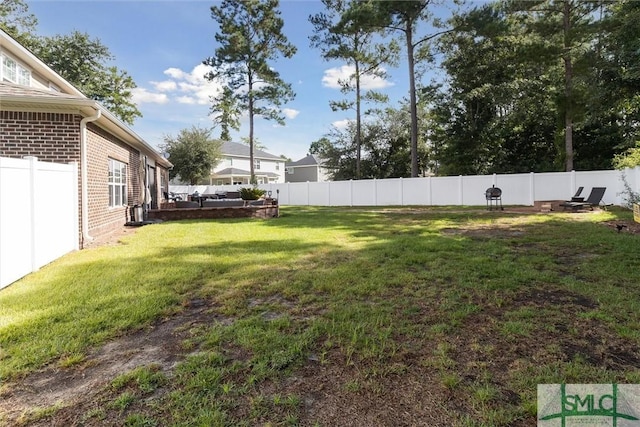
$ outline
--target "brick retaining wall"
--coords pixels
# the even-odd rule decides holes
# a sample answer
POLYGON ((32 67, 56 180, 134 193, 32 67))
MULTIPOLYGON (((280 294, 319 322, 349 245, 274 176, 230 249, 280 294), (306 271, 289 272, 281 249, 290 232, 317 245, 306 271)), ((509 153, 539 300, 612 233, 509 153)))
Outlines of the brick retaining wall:
POLYGON ((255 218, 264 219, 275 218, 279 216, 279 210, 278 205, 267 205, 263 206, 232 207, 194 208, 155 209, 147 211, 147 220, 161 220, 165 221, 187 219, 206 219, 229 218, 255 218))

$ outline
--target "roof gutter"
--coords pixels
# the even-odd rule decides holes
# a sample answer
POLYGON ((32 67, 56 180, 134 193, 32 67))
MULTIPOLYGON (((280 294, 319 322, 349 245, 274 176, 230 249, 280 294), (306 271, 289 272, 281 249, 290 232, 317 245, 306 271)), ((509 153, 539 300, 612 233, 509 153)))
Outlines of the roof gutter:
POLYGON ((96 109, 94 115, 83 118, 80 123, 80 134, 81 142, 80 146, 81 154, 81 160, 80 164, 81 168, 81 202, 82 232, 82 237, 83 247, 85 242, 89 242, 93 239, 89 234, 88 207, 88 183, 87 172, 88 168, 87 159, 87 123, 98 120, 101 116, 101 109, 96 109))

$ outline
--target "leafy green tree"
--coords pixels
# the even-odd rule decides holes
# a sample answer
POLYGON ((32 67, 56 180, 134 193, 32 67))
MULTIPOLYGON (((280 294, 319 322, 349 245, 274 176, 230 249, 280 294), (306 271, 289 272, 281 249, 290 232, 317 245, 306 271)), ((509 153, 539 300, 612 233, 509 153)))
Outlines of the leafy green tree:
POLYGON ((174 166, 170 173, 170 178, 179 177, 182 181, 187 182, 191 185, 195 185, 207 181, 211 174, 211 170, 217 163, 221 156, 221 151, 222 141, 211 138, 211 130, 193 126, 189 129, 182 129, 176 137, 169 135, 164 137, 164 143, 161 148, 165 152, 169 155, 169 160, 174 166))
POLYGON ((316 154, 321 155, 327 152, 331 149, 332 145, 330 140, 326 136, 312 142, 309 149, 309 154, 316 154))
POLYGON ((638 131, 640 127, 640 99, 637 95, 640 89, 640 3, 635 1, 601 2, 601 8, 597 15, 602 17, 599 23, 599 31, 591 44, 594 47, 585 53, 585 61, 590 65, 585 83, 587 90, 584 118, 575 131, 575 140, 576 164, 581 169, 607 169, 611 167, 613 157, 634 146, 639 138, 638 131))
POLYGON ((108 65, 114 58, 107 47, 97 38, 91 39, 88 34, 75 31, 69 35, 57 35, 50 37, 41 37, 37 35, 37 18, 29 12, 28 4, 22 0, 1 0, 0 5, 0 27, 26 47, 30 49, 44 62, 88 97, 97 100, 124 122, 132 125, 135 118, 143 116, 132 101, 132 90, 137 86, 127 72, 108 65))
POLYGON ((614 159, 614 166, 618 169, 630 168, 634 168, 640 166, 640 142, 638 142, 635 147, 629 148, 626 152, 616 155, 614 159))
POLYGON ((355 109, 356 180, 360 178, 361 173, 362 123, 362 101, 378 102, 382 103, 388 100, 387 96, 377 91, 363 89, 363 77, 373 77, 383 79, 387 77, 382 65, 395 62, 397 54, 397 46, 393 43, 374 43, 374 34, 352 21, 343 20, 350 8, 357 7, 359 0, 322 0, 326 11, 308 17, 314 28, 314 33, 310 38, 311 46, 320 49, 324 60, 343 60, 349 65, 354 67, 354 71, 348 79, 338 81, 342 94, 353 93, 354 98, 329 102, 333 111, 355 109))
POLYGON ((388 107, 378 113, 376 119, 367 123, 365 136, 366 158, 364 166, 364 171, 369 178, 383 179, 388 178, 411 177, 411 167, 407 160, 410 156, 410 112, 407 104, 398 109, 388 107))
POLYGON ((454 18, 459 21, 451 24, 461 29, 443 36, 439 44, 444 56, 442 64, 448 75, 447 81, 435 98, 434 117, 437 130, 430 139, 438 147, 435 160, 440 174, 467 174, 508 173, 555 170, 557 153, 555 142, 556 110, 555 95, 558 87, 555 80, 549 76, 549 65, 541 61, 530 61, 523 58, 536 56, 530 51, 538 42, 526 30, 526 22, 507 13, 499 2, 466 12, 454 18))
MULTIPOLYGON (((419 162, 426 161, 430 171, 440 174, 471 174, 566 170, 568 145, 572 168, 588 169, 609 168, 615 155, 633 146, 638 139, 640 108, 640 67, 640 3, 631 1, 608 2, 542 1, 519 2, 510 0, 494 2, 474 10, 468 10, 446 25, 457 30, 440 35, 440 46, 447 78, 440 90, 425 94, 425 88, 417 88, 416 110, 426 101, 433 107, 432 112, 418 117, 418 143, 426 143, 427 157, 419 157, 419 162)), ((382 166, 385 157, 381 149, 390 145, 378 143, 385 138, 368 125, 363 139, 362 176, 379 176, 384 173, 367 164, 373 157, 382 166)), ((335 139, 343 149, 349 140, 344 136, 335 139)), ((380 5, 363 2, 365 6, 374 8, 380 5)), ((415 61, 425 60, 418 54, 415 61)))
POLYGON ((107 64, 114 59, 107 47, 97 38, 90 38, 89 34, 76 31, 69 35, 59 35, 39 38, 32 48, 35 54, 68 81, 90 98, 97 100, 124 122, 132 125, 135 118, 143 116, 131 100, 131 90, 137 87, 131 76, 127 72, 107 64))
MULTIPOLYGON (((389 107, 381 110, 376 110, 376 115, 370 120, 363 121, 362 132, 362 144, 361 177, 368 179, 378 178, 411 177, 410 164, 406 161, 410 153, 410 110, 407 102, 398 109, 389 107)), ((356 161, 354 153, 355 137, 355 122, 351 121, 345 128, 338 129, 334 127, 327 135, 311 144, 310 152, 323 158, 325 167, 331 171, 332 179, 337 180, 355 179, 356 170, 356 161)), ((427 164, 428 151, 426 146, 423 142, 419 147, 419 156, 422 164, 427 164)), ((421 116, 424 111, 421 108, 421 116)))
POLYGON ((347 165, 353 164, 355 174, 355 162, 350 162, 354 152, 348 152, 351 148, 348 131, 342 130, 332 127, 328 134, 315 141, 310 144, 309 154, 317 155, 323 159, 323 166, 329 171, 328 174, 331 180, 351 179, 352 175, 347 165))
POLYGON ((354 121, 349 121, 346 127, 340 128, 333 126, 329 132, 321 139, 312 143, 312 149, 317 152, 311 153, 320 155, 325 160, 325 166, 329 171, 330 179, 336 181, 354 179, 356 174, 355 141, 355 136, 356 130, 354 121))
POLYGON ((598 59, 607 61, 601 66, 603 80, 610 84, 606 91, 612 91, 620 99, 628 98, 637 94, 640 88, 640 2, 629 0, 608 2, 601 6, 605 8, 601 34, 596 47, 602 55, 598 59))
POLYGON ((459 31, 444 36, 440 41, 447 80, 434 103, 438 130, 435 134, 439 147, 438 159, 441 173, 450 174, 503 173, 537 171, 567 170, 567 146, 573 154, 572 169, 610 169, 613 156, 636 143, 640 102, 635 94, 639 89, 637 74, 638 45, 634 36, 640 33, 640 16, 634 2, 598 2, 601 12, 591 5, 575 4, 566 15, 564 2, 531 2, 499 1, 465 13, 455 18, 464 21, 459 31))
POLYGON ((28 47, 31 46, 36 31, 37 23, 37 18, 29 12, 27 3, 23 0, 0 0, 0 28, 6 32, 23 45, 28 47))
POLYGON ((600 2, 596 1, 562 0, 516 0, 511 2, 510 7, 514 13, 526 13, 531 14, 535 17, 528 29, 541 36, 537 39, 542 42, 539 47, 537 60, 541 59, 540 55, 555 58, 562 63, 562 77, 563 81, 562 90, 557 99, 563 118, 564 150, 563 148, 565 170, 570 171, 574 169, 574 129, 577 122, 583 117, 585 106, 585 99, 588 89, 583 83, 589 66, 585 60, 585 53, 593 42, 598 28, 595 22, 594 13, 600 6, 600 2))
POLYGON ((212 111, 223 111, 221 119, 228 126, 238 128, 238 122, 232 119, 239 117, 241 111, 246 111, 249 119, 250 180, 255 183, 254 162, 254 122, 256 115, 284 125, 284 117, 280 107, 295 96, 290 84, 285 83, 270 63, 279 57, 291 58, 297 50, 287 39, 282 32, 284 22, 280 15, 278 0, 223 0, 220 5, 211 7, 212 17, 218 24, 218 32, 214 35, 218 45, 213 56, 206 59, 203 64, 212 66, 214 70, 206 75, 207 79, 220 81, 230 89, 221 97, 212 99, 212 111))

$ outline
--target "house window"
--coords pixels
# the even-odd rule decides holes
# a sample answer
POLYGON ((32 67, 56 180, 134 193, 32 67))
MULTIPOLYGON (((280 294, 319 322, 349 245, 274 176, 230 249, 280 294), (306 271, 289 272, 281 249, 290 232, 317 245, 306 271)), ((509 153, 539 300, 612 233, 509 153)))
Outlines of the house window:
POLYGON ((30 81, 31 73, 27 70, 21 67, 18 67, 18 70, 17 83, 21 85, 30 86, 30 81))
POLYGON ((109 207, 123 206, 127 204, 127 193, 126 189, 127 175, 127 165, 124 163, 113 159, 109 159, 108 185, 109 193, 109 207))
POLYGON ((17 63, 12 59, 6 56, 3 56, 2 61, 3 62, 2 66, 3 78, 10 81, 15 83, 17 79, 17 73, 16 71, 17 67, 17 63))
POLYGON ((275 169, 277 171, 281 170, 280 169, 280 163, 278 162, 276 162, 275 169))
POLYGON ((22 85, 30 86, 31 80, 31 72, 18 64, 15 60, 3 54, 1 58, 2 66, 1 68, 2 72, 2 78, 5 80, 22 85))
POLYGON ((294 168, 292 167, 287 167, 286 169, 286 173, 289 174, 294 174, 294 168))
POLYGON ((256 170, 260 170, 260 160, 258 159, 254 159, 254 169, 256 170))
POLYGON ((229 166, 233 166, 233 158, 229 157, 228 156, 227 161, 229 166))

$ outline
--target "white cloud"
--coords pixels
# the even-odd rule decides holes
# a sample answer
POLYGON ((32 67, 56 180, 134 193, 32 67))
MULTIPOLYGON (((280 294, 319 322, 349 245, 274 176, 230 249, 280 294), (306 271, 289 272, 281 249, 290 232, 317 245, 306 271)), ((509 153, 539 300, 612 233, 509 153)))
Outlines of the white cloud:
POLYGON ((293 118, 297 117, 300 112, 300 111, 292 109, 286 108, 285 107, 282 111, 286 118, 291 119, 295 119, 293 118))
POLYGON ((175 82, 170 80, 164 80, 166 81, 158 82, 153 82, 155 81, 150 82, 154 87, 157 91, 164 92, 168 92, 173 91, 177 89, 177 86, 175 82))
POLYGON ((166 70, 163 73, 175 79, 181 79, 185 78, 186 74, 181 70, 177 68, 170 68, 166 70))
POLYGON ((342 130, 346 129, 350 122, 354 122, 353 121, 352 119, 343 119, 345 120, 341 120, 332 122, 332 125, 336 128, 340 130, 342 130))
POLYGON ((137 88, 133 90, 133 100, 137 103, 147 103, 166 104, 172 101, 180 104, 201 105, 206 105, 210 104, 210 98, 219 94, 222 87, 220 83, 215 81, 209 81, 203 76, 212 69, 204 64, 199 64, 189 72, 174 67, 166 69, 163 73, 169 78, 162 81, 151 81, 150 83, 153 89, 137 88))
POLYGON ((204 77, 207 72, 211 71, 211 67, 203 64, 200 64, 194 67, 192 71, 188 73, 176 68, 170 68, 165 70, 165 74, 173 78, 180 96, 177 100, 182 103, 188 103, 202 105, 210 104, 210 98, 219 94, 222 87, 219 81, 209 81, 204 77))
POLYGON ((332 68, 325 70, 324 75, 322 81, 323 86, 335 89, 340 89, 339 81, 349 77, 349 73, 344 77, 343 73, 345 66, 338 68, 332 68))
POLYGON ((212 67, 208 66, 204 64, 199 64, 194 67, 192 71, 188 73, 180 69, 176 68, 170 68, 164 71, 164 75, 165 74, 171 77, 175 80, 180 81, 185 81, 193 85, 200 86, 204 85, 211 84, 205 77, 205 75, 212 71, 212 67))
POLYGON ((148 103, 162 104, 166 104, 170 101, 167 95, 163 93, 154 93, 147 90, 143 88, 138 88, 131 89, 132 95, 132 101, 137 104, 148 103))
MULTIPOLYGON (((341 87, 340 82, 352 81, 355 71, 355 67, 351 65, 344 65, 340 67, 336 67, 325 70, 322 80, 323 86, 335 89, 340 89, 341 87)), ((366 90, 375 89, 382 89, 393 85, 393 83, 377 76, 368 74, 368 75, 361 75, 361 88, 366 90)), ((379 71, 386 71, 384 68, 380 67, 379 71)))
POLYGON ((197 100, 195 98, 188 96, 180 96, 176 98, 176 101, 181 104, 187 104, 192 105, 197 104, 197 100))

